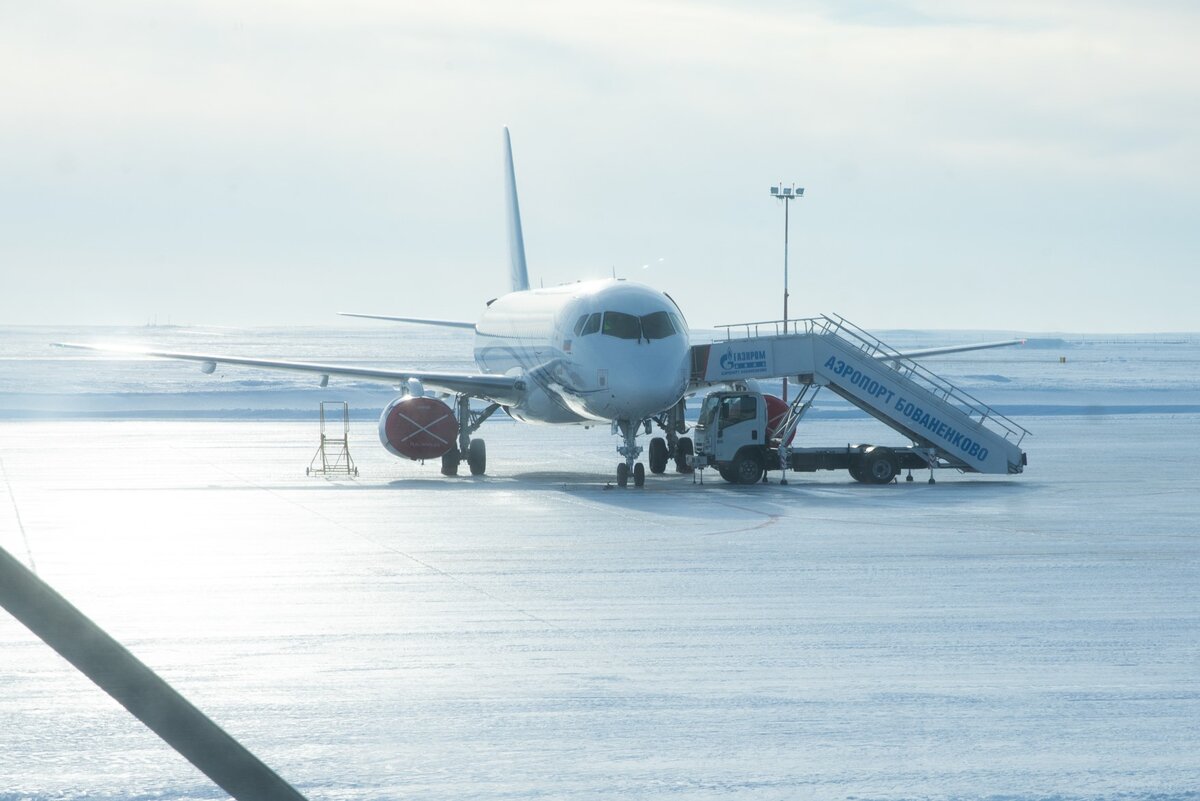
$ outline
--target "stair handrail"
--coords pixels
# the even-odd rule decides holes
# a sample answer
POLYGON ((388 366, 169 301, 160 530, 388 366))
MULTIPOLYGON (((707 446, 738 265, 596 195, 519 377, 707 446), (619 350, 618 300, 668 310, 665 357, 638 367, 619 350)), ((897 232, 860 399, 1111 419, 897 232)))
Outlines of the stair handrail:
POLYGON ((1015 437, 1015 444, 1019 445, 1030 432, 1022 426, 913 359, 906 357, 898 350, 836 313, 817 317, 782 320, 768 320, 719 325, 714 328, 725 330, 725 342, 741 337, 740 332, 744 331, 744 338, 773 335, 833 334, 870 357, 897 365, 897 369, 911 379, 917 379, 943 401, 956 403, 968 418, 978 417, 978 422, 1008 440, 1015 437), (771 326, 771 334, 759 333, 764 326, 771 326))
POLYGON ((809 334, 814 333, 821 322, 821 318, 798 318, 786 320, 768 320, 716 325, 713 329, 725 329, 725 342, 736 338, 732 329, 744 329, 746 338, 772 335, 776 336, 787 335, 809 334), (772 326, 771 334, 764 334, 759 331, 761 326, 772 326))
POLYGON ((1030 432, 1025 428, 972 395, 926 367, 914 359, 904 356, 902 352, 854 324, 840 315, 835 314, 831 317, 823 314, 818 325, 822 329, 817 333, 829 333, 845 339, 851 338, 858 341, 858 346, 867 356, 905 368, 899 371, 911 379, 917 379, 944 401, 956 403, 968 418, 978 417, 979 423, 1003 435, 1006 440, 1015 437, 1014 444, 1019 445, 1030 432))

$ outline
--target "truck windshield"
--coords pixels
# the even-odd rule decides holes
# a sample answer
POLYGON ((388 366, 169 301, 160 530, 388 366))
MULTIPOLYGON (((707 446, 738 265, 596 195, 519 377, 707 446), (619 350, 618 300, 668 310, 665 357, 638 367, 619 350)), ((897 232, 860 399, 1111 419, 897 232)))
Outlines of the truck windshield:
POLYGON ((698 417, 696 428, 702 431, 715 423, 716 417, 720 407, 720 399, 714 396, 710 396, 705 398, 698 417))

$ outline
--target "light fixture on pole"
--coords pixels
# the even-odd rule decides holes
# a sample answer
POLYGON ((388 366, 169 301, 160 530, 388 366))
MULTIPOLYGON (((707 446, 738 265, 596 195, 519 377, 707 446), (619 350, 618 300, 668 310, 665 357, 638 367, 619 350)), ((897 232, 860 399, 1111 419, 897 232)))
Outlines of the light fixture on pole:
MULTIPOLYGON (((788 333, 788 305, 789 291, 788 272, 789 216, 790 200, 803 197, 804 187, 788 186, 784 186, 781 181, 777 186, 770 187, 771 196, 783 201, 785 209, 784 256, 783 328, 784 333, 788 333)), ((782 387, 783 400, 787 402, 787 378, 784 377, 782 387)))

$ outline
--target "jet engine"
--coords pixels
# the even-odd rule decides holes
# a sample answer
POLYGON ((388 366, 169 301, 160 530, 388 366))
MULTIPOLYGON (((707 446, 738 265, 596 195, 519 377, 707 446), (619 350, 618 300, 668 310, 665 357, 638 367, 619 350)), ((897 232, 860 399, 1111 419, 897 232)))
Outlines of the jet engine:
POLYGON ((395 399, 384 409, 379 422, 380 441, 387 450, 397 456, 414 460, 425 460, 439 457, 457 445, 458 425, 451 407, 438 399, 411 395, 395 399))
MULTIPOLYGON (((790 405, 778 397, 764 393, 763 397, 766 404, 767 418, 767 433, 766 437, 768 441, 778 437, 780 429, 787 416, 790 405)), ((794 429, 786 444, 790 445, 795 435, 794 429)))

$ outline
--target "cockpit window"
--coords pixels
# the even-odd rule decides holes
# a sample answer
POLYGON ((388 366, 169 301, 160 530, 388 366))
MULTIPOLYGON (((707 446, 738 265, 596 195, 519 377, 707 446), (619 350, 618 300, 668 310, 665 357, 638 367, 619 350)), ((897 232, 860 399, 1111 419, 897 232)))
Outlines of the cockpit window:
POLYGON ((574 327, 574 335, 577 337, 581 335, 584 327, 588 319, 588 315, 584 314, 579 318, 574 327))
POLYGON ((674 325, 676 331, 681 332, 681 333, 686 331, 686 327, 681 320, 674 312, 668 314, 671 320, 674 325))
POLYGON ((603 319, 602 334, 619 338, 639 340, 642 338, 641 321, 638 317, 620 312, 606 311, 603 319))
POLYGON ((599 331, 601 322, 602 314, 598 312, 590 315, 587 319, 582 331, 582 335, 587 335, 595 333, 599 331))
POLYGON ((642 333, 647 340, 664 339, 673 335, 676 331, 666 311, 659 311, 641 317, 642 333))
MULTIPOLYGON (((669 338, 682 329, 672 314, 665 311, 654 312, 641 317, 616 311, 606 311, 603 317, 602 333, 609 336, 640 341, 646 341, 669 338)), ((592 330, 592 318, 582 333, 587 334, 592 330)), ((599 316, 593 314, 593 319, 599 316)))

